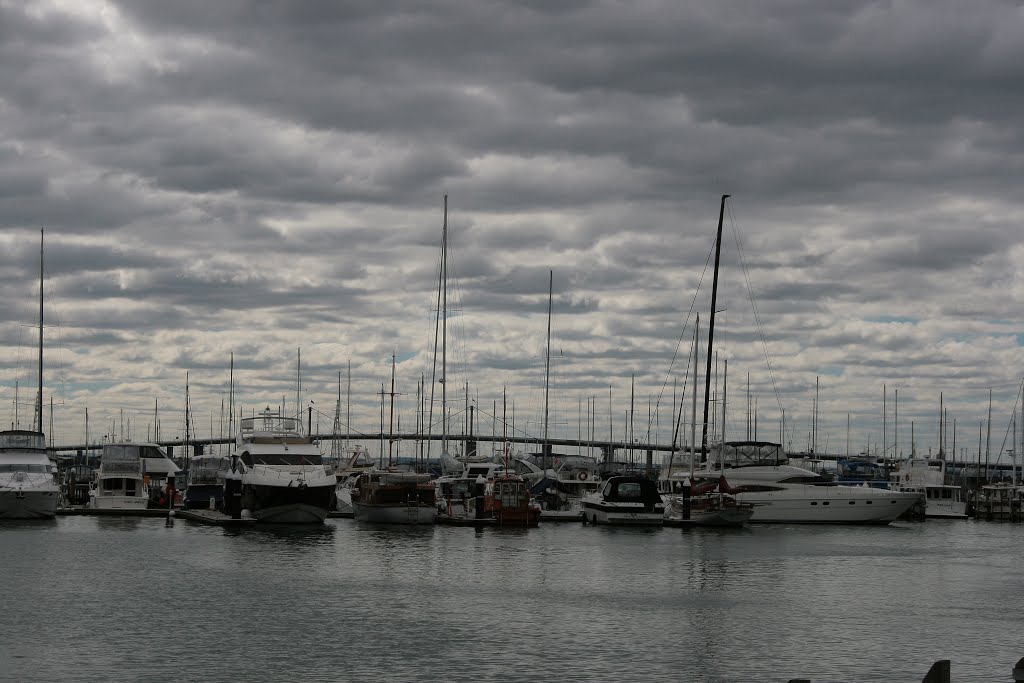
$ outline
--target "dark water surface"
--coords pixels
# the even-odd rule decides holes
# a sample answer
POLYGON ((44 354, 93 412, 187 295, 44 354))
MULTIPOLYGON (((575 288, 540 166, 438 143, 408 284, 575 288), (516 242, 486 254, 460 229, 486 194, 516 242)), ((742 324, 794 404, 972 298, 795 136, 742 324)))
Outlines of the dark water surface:
POLYGON ((1023 525, 942 521, 875 527, 756 526, 741 531, 617 529, 548 524, 533 530, 386 527, 332 519, 324 527, 229 530, 178 520, 172 529, 152 518, 64 517, 52 522, 0 524, 0 679, 7 681, 593 681, 784 681, 801 676, 819 681, 920 681, 935 659, 952 659, 953 681, 1009 681, 1012 667, 1024 653, 1024 576, 1021 571, 1023 525))

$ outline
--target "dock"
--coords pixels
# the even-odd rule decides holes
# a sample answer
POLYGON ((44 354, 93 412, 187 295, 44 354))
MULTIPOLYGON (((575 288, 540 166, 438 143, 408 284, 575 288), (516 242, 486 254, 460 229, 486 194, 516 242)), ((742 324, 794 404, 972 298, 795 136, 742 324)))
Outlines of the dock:
MULTIPOLYGON (((109 516, 132 517, 166 517, 168 513, 167 508, 119 509, 101 509, 76 506, 64 507, 57 509, 57 516, 109 516)), ((175 510, 175 514, 178 514, 178 510, 175 510)))
POLYGON ((254 518, 250 517, 246 518, 234 518, 217 510, 203 509, 180 509, 175 512, 175 516, 184 519, 204 524, 226 527, 246 527, 251 526, 258 521, 254 518))

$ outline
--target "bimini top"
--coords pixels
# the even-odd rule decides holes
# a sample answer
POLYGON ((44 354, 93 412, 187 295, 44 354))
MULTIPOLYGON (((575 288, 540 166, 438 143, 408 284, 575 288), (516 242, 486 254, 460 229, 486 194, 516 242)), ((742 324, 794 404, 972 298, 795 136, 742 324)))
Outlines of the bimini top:
POLYGON ((780 444, 766 441, 732 441, 710 446, 708 458, 709 462, 716 465, 720 462, 732 467, 761 466, 775 466, 788 464, 789 458, 780 444))

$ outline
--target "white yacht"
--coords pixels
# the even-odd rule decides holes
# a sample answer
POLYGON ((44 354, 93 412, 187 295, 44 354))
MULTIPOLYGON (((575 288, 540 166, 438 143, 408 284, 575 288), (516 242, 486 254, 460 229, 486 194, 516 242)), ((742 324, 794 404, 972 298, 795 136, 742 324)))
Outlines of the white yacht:
POLYGON ((753 504, 754 510, 751 522, 785 523, 836 523, 887 524, 899 518, 921 499, 920 493, 894 491, 866 486, 850 486, 838 485, 811 471, 790 465, 781 444, 761 441, 735 441, 717 445, 710 449, 708 461, 694 473, 695 480, 719 480, 724 474, 730 486, 724 492, 734 495, 737 502, 753 504))
POLYGON ((347 456, 335 464, 334 474, 337 482, 335 488, 335 504, 334 511, 345 517, 354 517, 352 502, 352 485, 359 474, 374 468, 374 463, 366 448, 360 445, 354 445, 347 456))
POLYGON ((963 489, 959 486, 946 483, 946 460, 914 457, 901 463, 898 470, 891 475, 891 488, 896 491, 916 493, 925 497, 925 518, 967 519, 967 507, 963 489))
POLYGON ((541 507, 540 519, 550 521, 579 521, 583 513, 582 499, 586 496, 597 492, 602 484, 598 463, 595 458, 584 456, 562 456, 555 462, 557 469, 539 470, 541 475, 523 475, 532 481, 531 491, 541 507))
POLYGON ((0 432, 0 518, 55 518, 59 500, 59 488, 55 477, 56 469, 49 459, 42 430, 43 376, 43 235, 41 230, 39 283, 38 391, 35 402, 34 431, 15 429, 0 432))
POLYGON ((91 493, 90 507, 99 510, 145 510, 148 506, 149 498, 145 480, 140 444, 105 444, 102 450, 100 466, 96 476, 95 485, 91 493))
POLYGON ((284 417, 268 408, 259 415, 241 420, 232 461, 232 472, 241 471, 242 508, 259 521, 279 523, 322 523, 328 513, 334 493, 336 477, 324 464, 320 450, 310 437, 302 433, 298 418, 284 417))
POLYGON ((24 430, 7 430, 0 433, 0 518, 27 519, 54 518, 58 505, 58 486, 53 474, 53 467, 47 455, 44 435, 39 432, 24 430))

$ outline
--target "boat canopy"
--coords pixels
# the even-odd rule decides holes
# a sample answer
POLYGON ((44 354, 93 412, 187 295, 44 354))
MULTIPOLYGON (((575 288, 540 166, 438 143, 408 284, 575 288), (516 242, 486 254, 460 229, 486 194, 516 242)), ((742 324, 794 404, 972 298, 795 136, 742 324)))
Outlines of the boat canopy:
POLYGON ((44 433, 25 430, 7 430, 0 433, 0 451, 9 450, 46 450, 45 438, 44 433))
POLYGON ((764 441, 734 441, 714 445, 710 448, 709 460, 716 464, 721 463, 727 466, 735 467, 756 466, 774 466, 788 464, 788 457, 781 444, 764 441))

